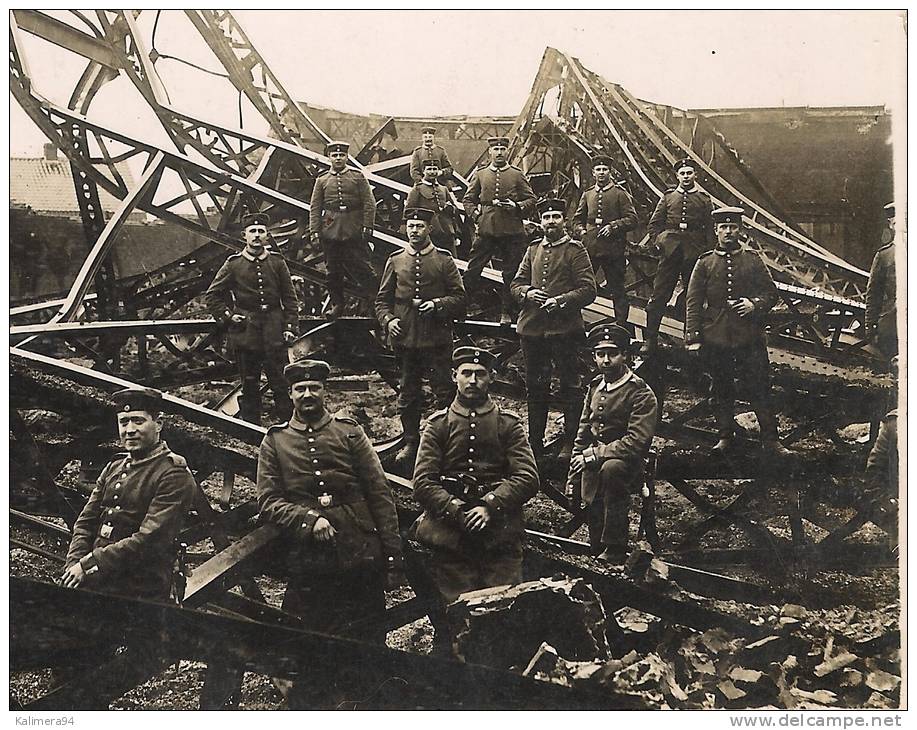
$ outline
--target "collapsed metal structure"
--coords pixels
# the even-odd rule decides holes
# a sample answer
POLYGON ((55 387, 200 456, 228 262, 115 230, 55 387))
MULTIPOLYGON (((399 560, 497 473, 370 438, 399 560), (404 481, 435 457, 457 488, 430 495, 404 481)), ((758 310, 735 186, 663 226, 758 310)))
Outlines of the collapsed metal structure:
MULTIPOLYGON (((154 65, 160 54, 144 36, 135 11, 72 12, 61 17, 23 9, 10 14, 10 88, 21 107, 71 161, 89 251, 74 284, 62 299, 11 309, 13 491, 12 522, 66 542, 66 534, 39 516, 62 516, 70 526, 86 495, 56 484, 63 466, 90 453, 103 455, 111 436, 103 393, 136 381, 170 390, 232 373, 213 320, 187 318, 187 305, 204 290, 228 251, 243 247, 233 232, 245 210, 270 211, 274 243, 296 277, 307 308, 320 315, 324 274, 321 252, 309 245, 307 226, 312 183, 330 165, 321 153, 329 137, 291 98, 229 11, 185 11, 226 72, 226 77, 266 120, 273 136, 265 138, 174 108, 154 65), (208 243, 156 271, 118 281, 108 261, 121 227, 134 209, 202 235, 208 243), (165 149, 89 119, 90 103, 105 83, 127 77, 158 118, 175 149, 165 149), (66 106, 41 96, 30 74, 22 43, 23 32, 46 39, 88 63, 66 106), (19 412, 37 408, 53 410, 75 426, 67 443, 51 443, 32 433, 19 412), (63 340, 94 364, 88 369, 46 354, 63 340), (151 340, 178 366, 154 373, 147 359, 151 340), (107 222, 97 200, 99 186, 123 202, 107 222), (144 171, 130 190, 115 165, 137 160, 144 171), (118 376, 125 343, 136 340, 130 381, 118 376)), ((611 154, 644 222, 666 187, 673 160, 688 155, 699 165, 699 182, 717 203, 743 205, 751 244, 770 267, 783 299, 769 320, 770 354, 785 409, 795 424, 781 439, 791 445, 816 429, 836 440, 836 427, 875 419, 875 399, 890 386, 862 338, 866 274, 833 255, 794 227, 724 139, 700 116, 643 102, 585 68, 577 59, 549 47, 512 133, 511 151, 541 192, 556 191, 573 205, 589 182, 591 154, 611 154)), ((444 706, 463 706, 468 697, 455 687, 489 686, 483 706, 557 707, 627 707, 627 697, 595 696, 477 667, 460 666, 313 634, 298 620, 268 606, 252 577, 270 568, 259 561, 276 534, 269 525, 253 526, 254 503, 232 499, 236 475, 254 479, 256 447, 264 430, 233 418, 231 392, 213 410, 170 395, 167 409, 179 419, 169 440, 181 452, 193 451, 197 481, 222 473, 223 486, 217 510, 201 491, 184 543, 210 538, 217 552, 196 568, 182 610, 118 600, 108 610, 92 597, 23 579, 14 579, 11 595, 15 616, 11 669, 60 666, 72 653, 59 634, 84 607, 116 615, 168 615, 172 655, 233 663, 284 677, 311 646, 332 656, 369 658, 413 678, 411 698, 438 692, 444 706), (223 655, 192 636, 221 635, 223 655), (257 621, 263 641, 249 641, 251 620, 257 621)), ((669 404, 659 433, 678 446, 661 455, 657 474, 708 516, 680 546, 685 556, 718 524, 737 524, 755 546, 739 557, 787 574, 835 555, 842 541, 870 517, 863 511, 814 546, 803 531, 811 474, 851 474, 854 460, 797 458, 779 474, 753 457, 736 462, 699 462, 685 456, 683 448, 710 442, 709 403, 705 399, 679 410, 669 404), (789 488, 791 541, 741 512, 743 504, 778 479, 789 488), (729 506, 714 505, 695 485, 706 479, 748 479, 746 487, 729 506)), ((612 608, 626 604, 696 628, 725 624, 752 635, 754 627, 686 600, 672 600, 568 558, 585 547, 570 538, 584 519, 578 507, 546 483, 544 492, 572 515, 554 534, 532 529, 526 558, 530 569, 586 576, 612 608)), ((371 320, 304 318, 296 353, 314 352, 355 371, 377 371, 394 383, 393 356, 379 343, 371 320)), ((364 166, 365 149, 350 158, 371 182, 380 212, 371 243, 379 260, 406 244, 398 230, 406 193, 405 158, 364 166)), ((490 344, 499 352, 504 393, 521 397, 520 379, 513 377, 518 347, 513 329, 477 319, 457 324, 461 339, 490 344)), ((672 564, 679 584, 700 594, 761 599, 759 588, 720 575, 672 564)), ((390 628, 427 616, 434 592, 420 555, 409 550, 410 579, 418 598, 389 610, 390 628)), ((655 259, 639 247, 632 252, 628 282, 634 303, 628 317, 640 334, 655 259)), ((672 383, 696 385, 677 348, 666 348, 665 358, 639 366, 661 394, 672 383)), ((106 664, 32 703, 37 708, 74 709, 106 664)), ((145 680, 160 668, 119 658, 120 693, 145 680)), ((390 474, 404 521, 416 512, 406 480, 390 474)), ((612 302, 599 298, 583 312, 588 323, 613 314, 612 302)), ((661 334, 675 344, 682 338, 682 323, 667 316, 661 334)), ((55 560, 60 554, 20 542, 19 546, 55 560)), ((395 441, 377 445, 383 456, 399 445, 395 441)), ((350 291, 356 299, 375 293, 350 291)), ((497 271, 484 273, 496 285, 497 271)))

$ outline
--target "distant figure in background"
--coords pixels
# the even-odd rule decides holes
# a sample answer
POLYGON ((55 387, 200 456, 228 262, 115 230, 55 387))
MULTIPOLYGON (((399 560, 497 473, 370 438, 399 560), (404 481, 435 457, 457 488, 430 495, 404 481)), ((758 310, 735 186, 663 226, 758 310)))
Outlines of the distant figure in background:
POLYGON ((893 202, 885 206, 888 228, 891 232, 891 241, 876 252, 871 267, 867 290, 867 302, 865 320, 867 337, 883 354, 889 360, 898 354, 895 254, 895 207, 893 202))
POLYGON ((456 212, 450 198, 448 188, 436 181, 440 173, 439 162, 433 158, 423 162, 423 178, 412 187, 405 203, 405 209, 421 208, 433 211, 434 215, 430 223, 430 238, 436 247, 447 250, 455 257, 458 236, 455 218, 456 212))
POLYGON ((453 172, 453 167, 444 148, 434 143, 436 128, 432 126, 426 126, 421 129, 422 139, 422 144, 414 148, 411 159, 410 168, 411 177, 415 184, 419 182, 424 178, 423 167, 424 163, 429 160, 436 160, 439 171, 437 181, 447 186, 453 172))
POLYGON ((606 282, 600 293, 611 298, 614 304, 615 320, 623 327, 628 328, 629 298, 625 287, 627 233, 637 226, 637 214, 628 193, 615 185, 611 177, 611 159, 605 156, 596 156, 592 162, 595 185, 583 193, 573 217, 575 235, 580 236, 588 252, 598 281, 598 268, 602 269, 606 282))
POLYGON ((298 325, 298 302, 287 265, 281 255, 265 248, 268 237, 269 217, 264 213, 253 213, 243 219, 246 247, 241 253, 230 256, 220 269, 204 296, 205 305, 215 319, 229 327, 229 339, 241 378, 240 418, 260 425, 262 404, 260 381, 263 367, 273 394, 275 421, 286 421, 290 416, 292 407, 282 369, 288 363, 287 347, 295 338, 298 325))
POLYGON ((371 255, 368 243, 372 235, 376 209, 374 196, 367 180, 361 171, 347 167, 349 143, 336 141, 326 144, 326 154, 330 161, 331 169, 315 181, 310 204, 310 237, 313 243, 321 245, 327 269, 327 285, 331 306, 327 317, 334 319, 342 316, 344 307, 344 277, 346 272, 359 289, 360 295, 369 298, 378 290, 378 280, 370 260, 371 255))

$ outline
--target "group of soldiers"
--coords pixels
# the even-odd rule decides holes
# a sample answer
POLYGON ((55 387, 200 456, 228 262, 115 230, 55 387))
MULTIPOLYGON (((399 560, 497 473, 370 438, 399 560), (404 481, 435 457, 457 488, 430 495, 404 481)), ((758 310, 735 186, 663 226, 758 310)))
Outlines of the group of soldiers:
MULTIPOLYGON (((638 223, 630 197, 611 182, 610 160, 594 159, 595 185, 584 193, 573 218, 582 243, 566 233, 566 201, 552 198, 537 202, 522 172, 506 163, 507 139, 490 139, 491 164, 475 172, 463 205, 479 226, 464 282, 452 257, 447 228, 440 226, 442 247, 434 242, 434 223, 444 197, 441 179, 451 165, 427 132, 424 144, 415 151, 411 172, 421 175, 403 219, 409 246, 388 258, 378 286, 366 252, 374 211, 365 177, 347 166, 346 144, 329 144, 332 170, 315 183, 310 229, 325 251, 333 306, 341 306, 343 273, 375 287, 375 314, 402 363, 398 406, 412 465, 414 497, 424 511, 407 533, 431 550, 431 571, 444 606, 466 591, 522 580, 523 504, 538 492, 553 371, 557 372, 564 431, 561 453, 586 505, 592 554, 618 567, 627 556, 630 501, 639 488, 659 418, 656 394, 630 367, 631 335, 623 276, 626 234, 638 223), (526 369, 529 425, 490 398, 498 359, 485 348, 453 347, 452 322, 464 316, 468 290, 494 254, 503 258, 504 316, 516 318, 526 369), (597 267, 602 267, 617 315, 586 330, 581 310, 597 297, 597 267), (584 342, 591 350, 597 373, 586 387, 575 362, 584 342), (428 378, 438 406, 422 427, 422 378, 428 378), (536 207, 544 237, 527 242, 522 219, 536 207)), ((296 298, 284 258, 267 248, 268 220, 259 213, 244 220, 245 250, 227 260, 205 297, 212 313, 229 328, 243 382, 241 416, 260 420, 260 370, 266 369, 279 422, 267 429, 259 451, 256 495, 261 518, 282 528, 289 577, 282 609, 304 618, 311 629, 377 643, 386 640, 381 622, 371 620, 385 611, 385 591, 405 584, 402 541, 393 494, 373 445, 357 421, 325 408, 328 363, 304 359, 284 366, 286 345, 296 337, 296 298)), ((733 447, 735 377, 745 378, 767 454, 783 453, 770 400, 765 318, 778 296, 764 262, 741 243, 742 209, 713 207, 696 185, 692 160, 677 163, 678 186, 662 198, 648 225, 662 252, 649 311, 644 352, 653 352, 661 316, 680 276, 686 283, 686 348, 703 360, 711 376, 720 452, 733 447)), ((119 435, 125 449, 103 471, 75 527, 61 583, 162 600, 169 598, 176 539, 197 488, 183 458, 171 452, 161 437, 162 394, 135 387, 115 394, 119 435)), ((893 269, 878 256, 874 271, 883 271, 867 320, 880 329, 894 300, 893 269)), ((289 693, 290 707, 315 707, 316 683, 299 680, 289 693)), ((448 653, 453 636, 444 613, 437 625, 437 648, 448 653)), ((328 688, 338 668, 318 668, 328 688)))

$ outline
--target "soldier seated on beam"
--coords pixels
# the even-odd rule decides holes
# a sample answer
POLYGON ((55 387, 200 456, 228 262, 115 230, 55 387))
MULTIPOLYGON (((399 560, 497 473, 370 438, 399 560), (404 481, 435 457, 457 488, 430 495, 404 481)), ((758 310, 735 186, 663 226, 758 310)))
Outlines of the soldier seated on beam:
MULTIPOLYGON (((402 548, 393 496, 379 459, 361 426, 354 420, 341 414, 329 414, 324 405, 325 383, 331 368, 323 361, 301 359, 285 368, 294 409, 291 421, 270 427, 260 446, 257 475, 257 498, 261 519, 279 525, 284 531, 289 579, 281 609, 303 618, 308 629, 384 645, 385 589, 403 585, 402 548)), ((343 678, 347 671, 359 674, 360 667, 314 665, 314 675, 296 681, 287 700, 291 709, 314 709, 330 701, 333 708, 335 681, 343 688, 353 683, 343 678)))
MULTIPOLYGON (((451 406, 430 416, 422 435, 414 472, 413 488, 416 500, 425 510, 412 529, 418 541, 433 549, 433 576, 442 598, 448 604, 462 593, 483 588, 521 582, 522 575, 523 504, 538 492, 539 480, 534 458, 523 427, 517 416, 496 406, 489 396, 495 358, 489 351, 471 347, 459 347, 452 354, 452 376, 458 390, 451 406)), ((442 651, 451 645, 451 636, 437 631, 435 650, 442 651)))
POLYGON ((644 471, 644 460, 654 437, 657 421, 657 400, 649 386, 628 367, 629 331, 610 320, 594 325, 588 335, 599 374, 590 384, 574 445, 569 469, 568 489, 581 474, 581 497, 587 503, 589 538, 593 554, 600 552, 599 558, 615 565, 622 564, 626 561, 629 532, 629 511, 631 494, 639 489, 644 471))

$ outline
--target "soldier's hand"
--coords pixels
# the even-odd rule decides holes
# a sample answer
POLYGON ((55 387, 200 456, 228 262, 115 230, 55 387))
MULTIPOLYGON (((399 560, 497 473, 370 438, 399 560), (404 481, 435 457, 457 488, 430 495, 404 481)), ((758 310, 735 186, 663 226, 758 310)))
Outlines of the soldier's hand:
POLYGON ((610 236, 614 229, 610 224, 605 224, 599 231, 599 236, 605 238, 610 236))
POLYGON ((698 354, 701 349, 703 343, 693 343, 686 346, 687 353, 698 354))
POLYGON ((240 323, 244 322, 246 318, 245 315, 244 315, 238 313, 231 315, 231 321, 234 323, 240 323))
POLYGON ((79 562, 77 562, 65 571, 61 577, 60 582, 64 587, 71 588, 76 588, 82 583, 86 576, 86 574, 79 562))
POLYGON ((732 303, 731 308, 737 313, 739 317, 746 317, 754 311, 754 303, 749 299, 744 297, 732 303))
POLYGON ((418 311, 422 314, 432 314, 435 310, 435 304, 432 300, 423 301, 419 306, 418 311))
POLYGON ((577 453, 571 457, 569 469, 569 473, 574 476, 583 471, 585 467, 585 460, 582 453, 577 453))
POLYGON ((319 243, 320 239, 320 235, 317 233, 314 233, 310 234, 310 241, 314 243, 319 243))
POLYGON ((292 331, 286 330, 283 333, 283 338, 285 343, 289 345, 293 343, 297 337, 292 331))
POLYGON ((400 318, 395 318, 388 323, 388 327, 389 333, 392 337, 397 338, 402 335, 403 331, 401 324, 400 318))
POLYGON ((559 303, 555 297, 547 297, 541 305, 541 309, 546 310, 544 311, 552 312, 558 308, 559 308, 559 303))
POLYGON ((312 534, 316 541, 321 542, 326 542, 333 539, 336 533, 335 529, 327 519, 323 517, 319 517, 313 526, 312 534))
POLYGON ((362 232, 363 240, 367 242, 371 239, 373 231, 372 227, 363 227, 362 232))
POLYGON ((464 519, 464 529, 468 532, 479 532, 486 528, 491 520, 489 509, 485 506, 479 505, 466 512, 464 519))
POLYGON ((527 291, 526 298, 534 302, 539 305, 542 305, 548 298, 548 294, 544 291, 538 288, 533 287, 527 291))

